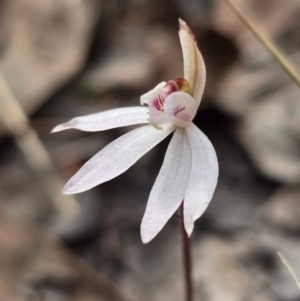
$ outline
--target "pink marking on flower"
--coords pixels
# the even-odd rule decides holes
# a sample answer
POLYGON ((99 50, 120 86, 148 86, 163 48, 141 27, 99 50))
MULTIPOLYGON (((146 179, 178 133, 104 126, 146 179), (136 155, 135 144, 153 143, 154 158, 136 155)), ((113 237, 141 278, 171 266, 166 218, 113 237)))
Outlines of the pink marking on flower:
POLYGON ((185 107, 182 107, 182 108, 179 106, 174 109, 174 114, 175 116, 182 111, 185 110, 185 107))
POLYGON ((164 111, 164 102, 166 97, 165 97, 161 94, 159 94, 156 99, 155 99, 153 103, 156 109, 162 112, 164 111))

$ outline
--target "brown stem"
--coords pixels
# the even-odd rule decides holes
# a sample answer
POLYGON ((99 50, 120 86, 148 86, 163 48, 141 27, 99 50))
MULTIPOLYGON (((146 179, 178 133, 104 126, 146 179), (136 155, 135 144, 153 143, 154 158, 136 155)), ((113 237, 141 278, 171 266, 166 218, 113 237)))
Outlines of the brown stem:
POLYGON ((184 204, 182 204, 179 209, 178 214, 179 212, 180 232, 181 230, 182 244, 183 264, 184 274, 185 296, 185 300, 188 301, 192 301, 194 300, 193 295, 193 289, 192 268, 192 262, 191 249, 191 245, 190 240, 185 230, 184 224, 183 205, 184 204))

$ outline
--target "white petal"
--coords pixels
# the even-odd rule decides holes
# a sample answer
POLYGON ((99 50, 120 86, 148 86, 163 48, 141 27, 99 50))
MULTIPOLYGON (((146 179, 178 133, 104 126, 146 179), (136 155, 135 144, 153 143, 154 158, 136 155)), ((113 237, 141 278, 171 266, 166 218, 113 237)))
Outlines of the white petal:
POLYGON ((157 110, 157 109, 153 107, 149 107, 149 124, 150 124, 155 127, 158 128, 162 125, 167 123, 171 121, 169 120, 167 120, 165 116, 164 112, 161 112, 157 110))
POLYGON ((152 104, 152 103, 157 97, 161 91, 165 86, 168 83, 164 82, 160 82, 155 88, 144 94, 140 97, 140 101, 141 105, 148 104, 150 107, 152 104))
POLYGON ((141 233, 142 241, 146 243, 153 239, 179 207, 183 200, 190 172, 191 164, 191 151, 184 128, 183 130, 178 128, 175 132, 166 153, 163 164, 152 189, 141 225, 141 233))
POLYGON ((190 175, 184 200, 184 220, 185 228, 188 234, 191 235, 194 226, 194 222, 200 217, 207 207, 214 193, 218 177, 218 163, 216 154, 213 146, 207 137, 192 123, 186 127, 186 130, 192 153, 192 166, 190 175))
POLYGON ((120 108, 80 117, 77 117, 64 124, 59 125, 55 127, 52 131, 52 133, 62 131, 68 129, 76 129, 89 132, 100 131, 106 130, 119 127, 137 124, 148 123, 149 116, 148 112, 150 111, 145 107, 128 107, 124 108, 120 108))
POLYGON ((204 61, 202 56, 198 48, 197 43, 191 30, 183 20, 179 19, 179 24, 180 28, 179 35, 183 54, 184 66, 184 78, 188 80, 192 89, 192 95, 195 99, 199 107, 199 105, 203 94, 206 78, 206 70, 204 61))
POLYGON ((165 114, 166 119, 173 122, 176 126, 183 127, 187 126, 194 118, 197 112, 198 107, 193 97, 188 94, 184 92, 174 92, 169 95, 166 99, 164 104, 165 114))
POLYGON ((120 137, 105 147, 93 157, 68 181, 63 190, 63 193, 68 194, 73 194, 85 191, 94 187, 95 186, 112 179, 124 172, 136 162, 140 158, 166 137, 174 130, 174 126, 171 124, 163 126, 162 130, 157 130, 153 127, 148 125, 134 130, 120 137))

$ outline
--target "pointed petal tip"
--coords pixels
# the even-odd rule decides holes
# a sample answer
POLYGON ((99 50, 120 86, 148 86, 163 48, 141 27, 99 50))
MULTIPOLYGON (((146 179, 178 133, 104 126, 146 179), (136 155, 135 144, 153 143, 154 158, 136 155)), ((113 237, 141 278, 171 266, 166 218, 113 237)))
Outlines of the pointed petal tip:
POLYGON ((142 239, 143 244, 147 244, 155 237, 153 237, 150 235, 149 234, 144 228, 143 224, 143 220, 142 222, 140 231, 141 237, 141 241, 142 239))
POLYGON ((73 128, 72 127, 72 126, 69 121, 68 123, 66 123, 58 125, 52 129, 51 133, 53 133, 60 132, 65 130, 73 128))
POLYGON ((195 221, 192 216, 187 216, 185 213, 184 218, 184 227, 186 232, 188 236, 189 237, 190 237, 193 231, 194 227, 194 223, 195 221))
POLYGON ((148 239, 142 236, 141 237, 142 242, 143 244, 147 244, 153 239, 148 239))
POLYGON ((61 191, 62 193, 66 195, 71 194, 67 191, 69 190, 64 186, 61 191))
POLYGON ((52 133, 54 133, 62 131, 65 129, 63 125, 58 125, 52 129, 51 132, 52 133))
POLYGON ((153 233, 153 228, 149 227, 148 223, 145 222, 145 218, 143 217, 140 227, 140 231, 141 239, 143 243, 143 244, 147 244, 158 234, 154 232, 153 233))
POLYGON ((184 228, 188 237, 191 237, 192 234, 194 229, 194 223, 195 222, 191 221, 187 223, 185 223, 184 228))
POLYGON ((75 194, 80 192, 80 191, 78 192, 75 190, 74 189, 72 186, 70 186, 68 182, 67 182, 63 188, 62 189, 62 193, 66 195, 70 195, 75 194))
POLYGON ((181 32, 181 30, 183 31, 187 31, 193 38, 195 40, 193 32, 191 30, 185 21, 180 18, 178 19, 179 23, 179 28, 181 32))
POLYGON ((180 31, 181 30, 186 30, 187 27, 188 29, 188 27, 185 21, 180 18, 178 18, 179 24, 180 31))
POLYGON ((185 229, 189 238, 191 237, 194 227, 194 222, 188 226, 185 226, 185 229))

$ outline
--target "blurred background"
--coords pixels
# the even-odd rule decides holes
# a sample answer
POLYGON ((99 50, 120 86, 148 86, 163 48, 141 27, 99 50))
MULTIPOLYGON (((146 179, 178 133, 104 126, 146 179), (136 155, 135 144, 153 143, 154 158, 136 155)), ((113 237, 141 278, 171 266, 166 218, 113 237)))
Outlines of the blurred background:
MULTIPOLYGON (((178 17, 184 19, 194 32, 207 65, 207 83, 202 103, 194 122, 211 140, 216 150, 220 166, 220 177, 214 197, 207 211, 197 222, 193 235, 194 276, 197 295, 201 301, 300 301, 300 293, 276 252, 281 251, 288 259, 295 272, 300 274, 300 92, 296 85, 222 0, 0 0, 0 72, 0 136, 0 301, 36 301, 183 300, 180 239, 176 215, 150 244, 142 245, 139 228, 151 187, 162 163, 168 140, 164 141, 121 176, 90 191, 71 197, 61 196, 60 190, 65 182, 92 156, 108 143, 131 129, 124 128, 93 134, 73 130, 50 135, 52 127, 73 117, 118 107, 139 105, 139 97, 159 82, 182 76, 182 57, 178 34, 178 17)), ((234 0, 236 4, 255 17, 296 66, 300 67, 300 2, 296 0, 234 0)))

